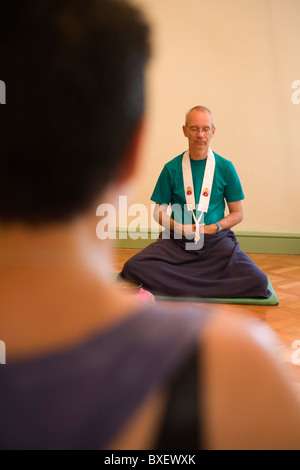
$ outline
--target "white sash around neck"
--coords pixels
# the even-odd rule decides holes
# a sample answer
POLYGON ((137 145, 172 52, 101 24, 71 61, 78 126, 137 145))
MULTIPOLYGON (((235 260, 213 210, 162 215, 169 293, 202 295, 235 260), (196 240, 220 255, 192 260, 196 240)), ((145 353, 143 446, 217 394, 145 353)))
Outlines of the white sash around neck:
POLYGON ((183 156, 182 163, 184 186, 187 208, 188 210, 192 212, 196 225, 195 243, 199 242, 200 236, 199 234, 200 230, 200 222, 203 215, 205 213, 208 211, 214 176, 215 166, 215 158, 214 154, 210 148, 209 149, 206 164, 205 172, 201 189, 199 202, 197 208, 201 213, 199 218, 197 219, 194 213, 196 209, 196 205, 195 196, 189 151, 185 152, 183 156))

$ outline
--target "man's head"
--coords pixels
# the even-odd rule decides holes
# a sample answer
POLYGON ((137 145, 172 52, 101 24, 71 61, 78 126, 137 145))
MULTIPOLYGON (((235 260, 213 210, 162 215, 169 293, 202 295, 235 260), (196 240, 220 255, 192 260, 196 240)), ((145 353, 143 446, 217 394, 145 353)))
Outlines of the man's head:
POLYGON ((195 156, 199 156, 202 158, 206 158, 210 142, 215 133, 215 123, 214 118, 210 110, 203 106, 196 106, 188 111, 186 114, 186 119, 185 124, 183 127, 183 131, 186 138, 187 136, 189 143, 189 149, 191 154, 195 156))
POLYGON ((2 110, 1 118, 0 189, 0 221, 6 223, 16 221, 35 223, 66 221, 89 209, 104 190, 122 164, 144 111, 144 68, 149 55, 149 33, 148 26, 137 10, 122 0, 16 0, 1 0, 0 19, 0 41, 1 77, 6 84, 9 103, 2 110))

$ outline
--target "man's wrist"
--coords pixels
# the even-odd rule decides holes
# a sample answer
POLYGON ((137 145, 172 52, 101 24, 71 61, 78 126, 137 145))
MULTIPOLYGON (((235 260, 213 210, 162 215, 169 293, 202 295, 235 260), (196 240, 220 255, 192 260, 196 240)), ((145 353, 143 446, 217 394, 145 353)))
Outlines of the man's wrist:
POLYGON ((216 224, 217 228, 217 233, 221 232, 223 230, 222 227, 219 222, 214 223, 216 224))

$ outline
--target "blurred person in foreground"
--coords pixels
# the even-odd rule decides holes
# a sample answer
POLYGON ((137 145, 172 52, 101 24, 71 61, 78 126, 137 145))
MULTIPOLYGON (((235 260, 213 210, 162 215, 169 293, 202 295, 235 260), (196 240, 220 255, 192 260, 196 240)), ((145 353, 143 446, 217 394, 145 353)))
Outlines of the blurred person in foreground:
POLYGON ((144 306, 119 292, 111 281, 107 245, 95 237, 95 209, 99 202, 107 202, 111 194, 118 194, 134 173, 143 126, 144 100, 144 70, 149 54, 149 33, 147 24, 138 11, 124 2, 104 0, 35 0, 21 1, 1 0, 0 21, 1 78, 7 83, 7 105, 2 108, 0 170, 0 296, 1 338, 7 346, 7 365, 0 368, 0 449, 119 449, 300 448, 300 407, 284 372, 275 358, 276 342, 272 333, 266 326, 250 319, 225 316, 186 304, 176 308, 165 305, 144 306))

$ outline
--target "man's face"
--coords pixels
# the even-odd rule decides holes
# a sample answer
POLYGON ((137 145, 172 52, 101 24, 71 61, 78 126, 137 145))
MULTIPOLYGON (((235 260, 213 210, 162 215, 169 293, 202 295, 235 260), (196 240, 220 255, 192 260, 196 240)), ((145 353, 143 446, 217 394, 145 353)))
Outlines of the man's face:
POLYGON ((212 128, 212 121, 210 113, 206 111, 201 111, 195 110, 190 113, 188 120, 187 125, 183 126, 184 135, 188 138, 190 151, 195 150, 199 151, 202 153, 208 152, 209 145, 212 138, 215 132, 215 128, 212 128))

